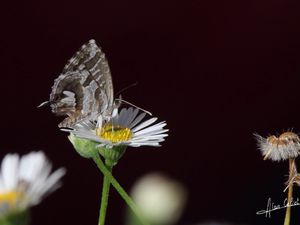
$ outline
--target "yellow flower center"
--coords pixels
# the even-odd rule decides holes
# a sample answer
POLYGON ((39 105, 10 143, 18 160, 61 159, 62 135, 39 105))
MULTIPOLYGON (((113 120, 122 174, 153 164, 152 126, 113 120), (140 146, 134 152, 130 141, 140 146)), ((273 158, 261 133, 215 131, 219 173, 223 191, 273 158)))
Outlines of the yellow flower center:
POLYGON ((10 192, 0 193, 0 206, 4 204, 8 206, 8 209, 12 209, 16 208, 16 207, 18 203, 24 196, 21 192, 13 191, 8 191, 10 192))
POLYGON ((96 131, 97 135, 103 139, 107 140, 113 143, 121 142, 123 141, 127 141, 131 139, 133 135, 132 131, 128 128, 123 127, 118 125, 106 124, 100 128, 99 127, 96 131))

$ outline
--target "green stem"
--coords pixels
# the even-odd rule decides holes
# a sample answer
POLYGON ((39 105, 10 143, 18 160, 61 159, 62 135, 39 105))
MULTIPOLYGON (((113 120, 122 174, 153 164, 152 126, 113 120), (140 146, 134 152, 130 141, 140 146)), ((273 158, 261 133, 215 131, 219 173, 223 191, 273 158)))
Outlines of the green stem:
POLYGON ((100 170, 104 175, 109 180, 113 187, 117 190, 120 195, 131 209, 132 210, 143 225, 149 225, 149 224, 143 217, 139 209, 130 197, 118 182, 112 175, 110 171, 108 170, 98 154, 94 154, 93 157, 93 159, 96 164, 100 170))
MULTIPOLYGON (((110 188, 110 181, 107 176, 104 176, 103 181, 102 195, 101 202, 100 210, 99 215, 98 225, 103 225, 105 224, 105 220, 108 203, 109 192, 110 188)), ((109 172, 112 172, 112 167, 113 167, 110 163, 106 163, 106 167, 109 172)))

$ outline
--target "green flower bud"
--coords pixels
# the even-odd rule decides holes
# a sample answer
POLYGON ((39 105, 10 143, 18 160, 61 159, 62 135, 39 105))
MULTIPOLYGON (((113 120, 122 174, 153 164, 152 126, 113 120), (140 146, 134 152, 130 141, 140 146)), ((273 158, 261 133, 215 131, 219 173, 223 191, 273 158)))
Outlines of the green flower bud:
POLYGON ((68 137, 70 141, 75 149, 82 157, 87 158, 92 158, 96 151, 97 153, 99 148, 100 147, 96 147, 100 144, 94 141, 82 138, 77 137, 71 133, 68 137))
POLYGON ((117 164, 118 160, 122 157, 125 152, 127 146, 121 145, 116 145, 118 146, 113 146, 110 148, 103 146, 98 148, 100 154, 105 160, 106 164, 108 164, 111 166, 113 166, 117 164))
POLYGON ((105 146, 101 146, 100 147, 101 143, 91 140, 77 137, 71 133, 68 137, 70 141, 75 149, 82 157, 87 158, 92 158, 95 154, 100 153, 101 156, 103 156, 107 164, 109 164, 113 167, 123 155, 125 152, 127 146, 122 145, 112 146, 111 147, 105 146))

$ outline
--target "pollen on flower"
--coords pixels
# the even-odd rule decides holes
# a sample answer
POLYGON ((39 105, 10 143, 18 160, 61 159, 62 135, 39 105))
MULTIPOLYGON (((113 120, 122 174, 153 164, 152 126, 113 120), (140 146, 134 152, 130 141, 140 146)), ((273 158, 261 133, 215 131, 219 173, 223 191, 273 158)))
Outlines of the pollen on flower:
POLYGON ((117 125, 107 124, 106 124, 100 128, 99 127, 96 131, 97 135, 103 139, 107 140, 113 143, 121 142, 123 141, 127 141, 131 139, 133 135, 132 131, 128 128, 117 125))

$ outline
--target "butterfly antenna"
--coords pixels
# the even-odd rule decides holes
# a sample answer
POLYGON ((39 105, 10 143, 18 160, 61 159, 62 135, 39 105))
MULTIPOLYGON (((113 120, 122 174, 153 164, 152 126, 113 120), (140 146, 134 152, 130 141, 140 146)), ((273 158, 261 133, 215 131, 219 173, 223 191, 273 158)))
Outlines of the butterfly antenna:
POLYGON ((50 101, 46 101, 44 102, 43 102, 39 105, 36 107, 38 108, 42 107, 46 105, 50 104, 50 101))
POLYGON ((131 84, 126 87, 125 87, 116 93, 116 96, 121 94, 123 92, 135 86, 137 86, 138 82, 134 82, 136 83, 131 84))
POLYGON ((122 102, 123 102, 136 108, 148 114, 148 115, 152 116, 152 113, 146 110, 131 103, 127 101, 120 98, 115 99, 122 102))

